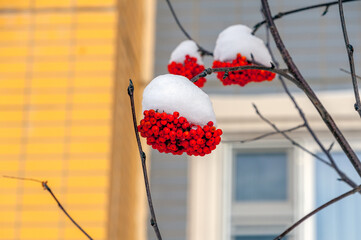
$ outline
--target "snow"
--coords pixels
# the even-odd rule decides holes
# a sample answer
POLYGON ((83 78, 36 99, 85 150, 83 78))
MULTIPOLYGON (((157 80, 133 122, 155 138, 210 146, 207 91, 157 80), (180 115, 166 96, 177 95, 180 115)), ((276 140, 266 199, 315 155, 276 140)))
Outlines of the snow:
POLYGON ((206 93, 205 93, 187 78, 179 75, 165 74, 166 75, 161 75, 155 78, 148 84, 143 93, 143 102, 142 100, 143 111, 152 109, 171 114, 175 111, 179 112, 180 116, 184 117, 191 123, 202 126, 206 125, 209 121, 213 121, 214 125, 216 125, 216 120, 211 101, 206 93))
POLYGON ((225 62, 229 62, 236 58, 238 53, 247 58, 247 60, 252 60, 251 53, 252 53, 255 61, 265 66, 271 67, 272 59, 269 52, 264 43, 263 40, 251 34, 252 30, 248 27, 244 25, 234 25, 227 28, 220 33, 217 39, 216 44, 214 51, 214 59, 220 61, 225 62))
POLYGON ((195 42, 191 40, 186 40, 182 42, 172 51, 171 56, 169 62, 170 63, 174 61, 177 63, 183 63, 186 55, 197 58, 197 64, 202 65, 204 65, 201 57, 198 51, 198 48, 195 42))

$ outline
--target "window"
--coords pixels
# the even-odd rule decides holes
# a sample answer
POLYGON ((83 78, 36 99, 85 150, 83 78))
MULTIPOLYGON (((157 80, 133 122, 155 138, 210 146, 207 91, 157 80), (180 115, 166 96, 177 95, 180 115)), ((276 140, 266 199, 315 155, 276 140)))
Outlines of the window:
POLYGON ((255 202, 264 201, 287 201, 287 156, 285 152, 280 152, 278 153, 240 153, 236 154, 234 183, 235 187, 234 192, 234 200, 238 202, 255 201, 255 202))
POLYGON ((232 174, 231 179, 232 183, 231 200, 231 209, 230 213, 231 219, 231 228, 230 233, 233 240, 255 240, 272 239, 278 235, 283 230, 292 223, 293 217, 293 201, 292 190, 294 187, 293 172, 293 166, 290 155, 291 151, 287 149, 251 149, 253 150, 237 149, 233 149, 232 174))

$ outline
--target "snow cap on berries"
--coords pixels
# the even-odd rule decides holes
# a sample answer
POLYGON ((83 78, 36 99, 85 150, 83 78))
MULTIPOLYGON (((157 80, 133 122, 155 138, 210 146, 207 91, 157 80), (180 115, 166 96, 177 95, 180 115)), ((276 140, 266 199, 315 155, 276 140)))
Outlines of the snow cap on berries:
POLYGON ((144 91, 142 104, 143 108, 143 111, 152 109, 171 114, 176 111, 182 116, 186 118, 189 122, 198 125, 205 126, 210 120, 216 125, 216 120, 211 101, 206 93, 205 93, 199 88, 185 77, 179 75, 165 74, 166 75, 161 75, 153 79, 147 86, 144 91))
POLYGON ((234 25, 229 27, 224 30, 219 34, 217 39, 216 44, 214 51, 214 59, 223 62, 229 62, 236 58, 238 53, 246 57, 250 62, 252 59, 251 53, 255 61, 267 67, 271 67, 272 59, 269 52, 264 43, 263 40, 251 34, 252 30, 248 27, 244 25, 234 25))
POLYGON ((185 59, 186 55, 188 55, 191 57, 195 57, 197 60, 197 64, 202 65, 203 65, 203 62, 201 57, 198 51, 198 48, 195 42, 191 40, 186 40, 182 42, 172 51, 169 63, 173 62, 173 61, 177 63, 183 63, 185 59))

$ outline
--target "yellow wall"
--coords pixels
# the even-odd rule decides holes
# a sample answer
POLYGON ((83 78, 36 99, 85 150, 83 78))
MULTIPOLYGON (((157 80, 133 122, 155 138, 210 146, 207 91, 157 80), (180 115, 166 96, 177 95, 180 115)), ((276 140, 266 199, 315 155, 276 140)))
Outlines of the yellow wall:
MULTIPOLYGON (((118 80, 115 68, 118 63, 116 54, 119 47, 117 23, 122 10, 114 0, 63 0, 14 0, 10 1, 0 0, 0 174, 48 180, 49 185, 68 211, 92 237, 99 240, 107 238, 110 207, 107 203, 120 204, 110 200, 112 186, 110 176, 110 167, 114 158, 112 147, 117 141, 113 139, 115 106, 113 102, 116 97, 115 84, 118 80)), ((82 233, 67 219, 47 192, 37 183, 0 178, 0 240, 19 239, 23 240, 54 239, 84 239, 82 233)), ((119 232, 118 239, 136 239, 134 238, 122 238, 119 232)), ((132 179, 131 184, 140 184, 132 179)), ((121 209, 129 206, 116 206, 121 209)), ((128 126, 128 131, 133 130, 128 126)))

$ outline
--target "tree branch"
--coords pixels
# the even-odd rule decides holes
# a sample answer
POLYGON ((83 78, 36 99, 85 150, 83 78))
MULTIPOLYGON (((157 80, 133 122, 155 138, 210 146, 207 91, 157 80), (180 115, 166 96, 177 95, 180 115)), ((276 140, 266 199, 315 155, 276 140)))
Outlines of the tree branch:
POLYGON ((261 119, 272 127, 276 132, 280 134, 285 138, 293 145, 301 149, 311 155, 325 164, 331 167, 332 167, 331 164, 316 154, 307 149, 291 138, 283 131, 282 131, 273 123, 262 115, 255 104, 252 104, 254 108, 256 113, 261 119))
POLYGON ((272 67, 268 67, 257 65, 247 65, 245 66, 228 67, 224 68, 208 68, 199 74, 193 77, 190 81, 195 82, 200 78, 201 78, 216 72, 224 72, 239 71, 253 69, 260 70, 264 70, 276 73, 280 75, 281 75, 295 84, 300 87, 301 87, 300 83, 294 78, 288 74, 288 70, 286 69, 277 69, 272 67))
POLYGON ((351 195, 357 192, 360 192, 361 190, 361 185, 359 185, 359 186, 337 197, 327 202, 314 210, 299 220, 287 229, 284 232, 274 239, 275 240, 280 240, 284 237, 295 228, 307 219, 323 209, 351 195))
MULTIPOLYGON (((281 75, 277 75, 281 83, 284 90, 289 97, 291 101, 292 101, 300 116, 304 123, 304 125, 314 140, 318 145, 322 151, 326 156, 329 160, 331 164, 330 165, 337 173, 340 177, 340 179, 346 183, 353 188, 357 186, 346 174, 341 171, 330 153, 331 147, 332 149, 333 144, 331 145, 329 149, 326 149, 313 130, 310 125, 303 111, 289 90, 286 84, 281 75)), ((275 58, 269 43, 269 28, 267 24, 266 29, 266 38, 267 36, 266 46, 268 49, 270 53, 272 60, 277 68, 278 68, 279 64, 275 58)))
POLYGON ((5 175, 2 177, 8 178, 20 180, 37 182, 42 184, 42 187, 49 192, 52 197, 57 203, 59 207, 64 213, 71 221, 82 233, 88 237, 88 239, 92 240, 92 239, 88 233, 84 230, 83 229, 69 214, 65 209, 60 202, 56 197, 50 188, 47 183, 47 181, 41 181, 36 179, 30 178, 15 177, 11 176, 5 176, 5 175))
MULTIPOLYGON (((334 2, 329 2, 321 4, 317 4, 300 8, 288 11, 282 12, 280 12, 272 17, 273 20, 276 20, 281 18, 284 16, 296 13, 313 9, 323 7, 325 7, 325 11, 323 12, 322 16, 326 15, 330 6, 338 4, 338 1, 332 1, 334 2)), ((266 20, 264 20, 254 25, 253 29, 252 34, 256 34, 255 33, 260 27, 266 23, 266 20)), ((360 0, 345 0, 342 2, 349 2, 358 1, 360 0)))
POLYGON ((158 226, 155 213, 151 196, 151 194, 148 177, 146 165, 146 155, 142 149, 142 147, 141 143, 137 126, 137 122, 136 118, 134 100, 134 86, 131 79, 129 80, 128 93, 128 94, 130 98, 132 113, 133 122, 136 138, 141 160, 145 185, 148 202, 149 207, 151 216, 150 223, 153 228, 158 240, 162 240, 161 234, 159 229, 158 226))
POLYGON ((305 127, 305 124, 300 124, 302 125, 299 125, 295 127, 284 130, 277 131, 266 133, 262 135, 252 138, 243 140, 240 140, 240 143, 243 143, 256 141, 267 137, 272 135, 285 133, 290 132, 291 132, 300 128, 305 127))
MULTIPOLYGON (((347 175, 338 168, 330 154, 326 155, 329 158, 330 162, 327 161, 316 154, 312 152, 294 140, 290 137, 283 131, 282 131, 273 123, 261 114, 255 104, 253 104, 253 106, 257 115, 265 122, 271 126, 276 132, 280 134, 286 139, 293 145, 299 148, 312 156, 323 163, 332 168, 337 172, 340 177, 340 180, 343 181, 353 188, 354 188, 358 185, 352 181, 347 175)), ((322 147, 324 146, 321 143, 322 147)))
POLYGON ((173 16, 178 26, 184 34, 188 39, 193 41, 195 42, 197 46, 199 51, 200 51, 202 56, 205 55, 213 56, 213 54, 212 52, 205 49, 201 46, 194 40, 192 38, 183 27, 180 22, 171 4, 170 0, 166 0, 166 1, 173 16))
POLYGON ((348 57, 351 74, 352 81, 356 103, 354 105, 355 110, 357 111, 360 117, 361 117, 361 106, 360 97, 359 93, 357 80, 356 78, 354 62, 353 54, 354 50, 352 45, 349 42, 345 20, 344 16, 342 0, 338 0, 340 19, 341 25, 346 48, 348 57))
MULTIPOLYGON (((351 74, 351 72, 346 70, 342 68, 340 68, 340 71, 350 74, 351 74)), ((356 78, 361 79, 361 76, 356 75, 355 74, 356 78)))
POLYGON ((341 132, 332 118, 318 98, 301 74, 292 59, 284 45, 282 40, 272 18, 272 17, 267 0, 262 0, 262 7, 266 20, 276 44, 290 72, 299 84, 301 88, 308 97, 312 103, 319 113, 321 117, 345 153, 355 169, 361 177, 361 163, 353 150, 341 132))

